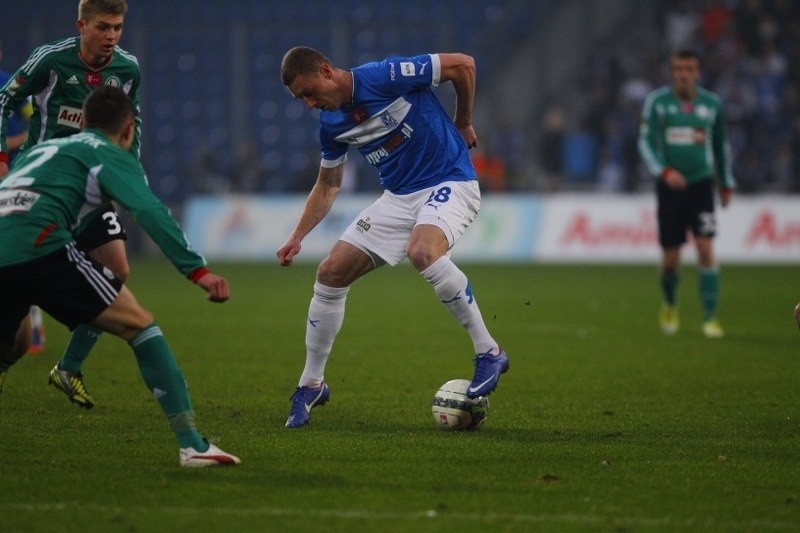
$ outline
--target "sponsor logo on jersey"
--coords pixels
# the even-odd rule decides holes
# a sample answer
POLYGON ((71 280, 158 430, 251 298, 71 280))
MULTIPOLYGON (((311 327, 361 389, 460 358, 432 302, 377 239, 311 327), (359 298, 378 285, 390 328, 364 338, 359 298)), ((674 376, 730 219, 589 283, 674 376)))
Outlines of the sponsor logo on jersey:
POLYGON ((685 146, 697 144, 703 144, 706 140, 706 133, 702 128, 684 127, 668 127, 666 130, 666 141, 668 145, 685 146))
POLYGON ((710 113, 710 111, 708 107, 702 104, 701 104, 696 107, 695 112, 695 113, 698 118, 705 119, 709 117, 710 113))
POLYGON ((76 75, 73 74, 73 75, 68 78, 65 83, 67 85, 77 85, 80 83, 76 75))
POLYGON ((108 86, 119 88, 122 84, 120 79, 119 78, 115 76, 111 76, 106 80, 104 84, 108 86))
POLYGON ((416 65, 412 62, 401 62, 400 65, 401 75, 405 77, 412 77, 416 75, 416 65))
POLYGON ((19 189, 0 190, 0 216, 5 216, 10 214, 26 212, 30 210, 39 198, 40 194, 32 191, 19 189))
POLYGON ((82 116, 82 110, 80 109, 68 106, 61 106, 58 112, 57 124, 77 129, 80 129, 80 127, 82 116))
POLYGON ((368 162, 373 165, 378 165, 382 159, 387 157, 410 138, 413 132, 413 128, 407 124, 404 123, 398 132, 392 136, 377 149, 364 156, 368 162))
POLYGON ((94 87, 100 86, 102 83, 102 74, 98 72, 87 72, 85 76, 85 81, 87 85, 94 87))

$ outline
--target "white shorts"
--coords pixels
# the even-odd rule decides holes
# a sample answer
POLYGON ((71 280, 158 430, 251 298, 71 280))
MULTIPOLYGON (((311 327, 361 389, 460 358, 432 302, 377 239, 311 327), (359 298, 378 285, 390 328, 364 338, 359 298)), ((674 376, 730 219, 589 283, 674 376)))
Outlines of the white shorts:
POLYGON ((343 233, 340 240, 350 243, 366 253, 378 264, 381 260, 393 267, 406 257, 406 246, 411 233, 415 226, 422 224, 434 225, 442 229, 449 243, 448 249, 452 248, 478 214, 481 199, 478 180, 470 181, 450 181, 439 184, 434 187, 405 195, 397 195, 387 191, 371 205, 362 211, 343 233))

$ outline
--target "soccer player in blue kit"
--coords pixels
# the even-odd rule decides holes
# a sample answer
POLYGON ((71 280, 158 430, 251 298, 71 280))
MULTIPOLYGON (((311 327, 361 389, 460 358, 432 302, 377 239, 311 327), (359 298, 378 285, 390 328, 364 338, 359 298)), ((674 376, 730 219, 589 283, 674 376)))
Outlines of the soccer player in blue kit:
POLYGON ((320 136, 322 156, 317 180, 310 193, 295 229, 276 255, 281 266, 289 266, 300 251, 302 241, 328 213, 340 189, 348 148, 353 145, 378 171, 384 191, 381 197, 353 220, 319 266, 306 329, 306 364, 294 394, 286 427, 295 428, 308 424, 311 408, 327 403, 330 392, 323 375, 334 341, 343 323, 346 297, 352 282, 383 265, 396 265, 406 257, 434 289, 437 296, 469 334, 475 350, 475 373, 466 395, 473 398, 490 394, 496 387, 501 374, 509 369, 509 358, 487 330, 467 277, 451 260, 448 253, 480 211, 480 190, 468 151, 478 143, 471 119, 475 88, 475 65, 472 57, 458 53, 394 57, 346 70, 337 67, 319 51, 301 45, 286 52, 281 65, 282 84, 310 109, 320 109, 320 136), (456 96, 456 116, 451 119, 431 89, 443 81, 452 83, 456 96))

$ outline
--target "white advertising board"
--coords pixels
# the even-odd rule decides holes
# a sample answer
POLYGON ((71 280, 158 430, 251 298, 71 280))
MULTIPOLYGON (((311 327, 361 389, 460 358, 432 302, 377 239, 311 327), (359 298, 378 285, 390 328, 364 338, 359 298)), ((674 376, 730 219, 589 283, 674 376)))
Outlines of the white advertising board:
MULTIPOLYGON (((455 259, 479 262, 530 261, 579 263, 656 263, 659 257, 654 195, 559 194, 548 196, 520 195, 484 195, 480 215, 453 251, 455 259)), ((249 196, 194 197, 185 209, 184 226, 194 247, 210 259, 274 260, 276 252, 293 229, 304 205, 305 196, 254 197, 249 196)), ((718 234, 714 247, 720 261, 743 263, 800 263, 800 197, 775 195, 735 196, 729 208, 718 210, 718 234)), ((375 195, 343 195, 337 199, 330 213, 304 241, 299 261, 317 261, 323 258, 348 223, 355 219, 358 213, 375 199, 375 195)), ((695 260, 692 245, 687 245, 684 255, 687 263, 695 260)))

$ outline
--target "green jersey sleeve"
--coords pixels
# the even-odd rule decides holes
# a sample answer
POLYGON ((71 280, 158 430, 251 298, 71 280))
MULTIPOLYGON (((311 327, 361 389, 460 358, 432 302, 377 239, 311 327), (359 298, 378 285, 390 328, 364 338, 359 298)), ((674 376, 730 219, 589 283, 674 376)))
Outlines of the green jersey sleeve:
POLYGON ((109 146, 102 167, 97 174, 97 179, 103 194, 117 202, 132 214, 137 222, 159 247, 165 255, 181 273, 188 277, 192 272, 206 265, 206 261, 200 254, 193 250, 179 224, 172 216, 168 208, 157 198, 148 185, 145 173, 140 163, 131 153, 109 146))
POLYGON ((734 189, 736 184, 734 177, 732 167, 732 156, 727 134, 726 119, 723 107, 720 105, 717 110, 716 120, 713 130, 713 149, 716 174, 721 187, 734 189))
POLYGON ((648 95, 643 107, 639 132, 638 143, 638 150, 643 161, 649 172, 656 177, 660 177, 667 165, 661 141, 663 137, 664 126, 659 114, 659 108, 657 105, 657 100, 660 94, 657 90, 648 95))

